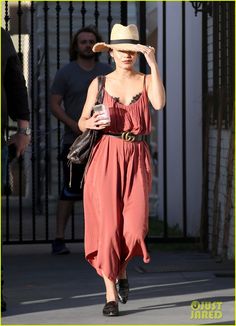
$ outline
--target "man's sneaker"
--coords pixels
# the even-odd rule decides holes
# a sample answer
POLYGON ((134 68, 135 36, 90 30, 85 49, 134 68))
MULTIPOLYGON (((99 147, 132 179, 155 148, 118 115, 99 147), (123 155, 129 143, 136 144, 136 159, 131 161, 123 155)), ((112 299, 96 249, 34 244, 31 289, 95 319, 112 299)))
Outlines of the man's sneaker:
POLYGON ((66 247, 65 242, 63 239, 55 239, 52 243, 52 254, 58 255, 69 254, 70 252, 70 250, 66 247))

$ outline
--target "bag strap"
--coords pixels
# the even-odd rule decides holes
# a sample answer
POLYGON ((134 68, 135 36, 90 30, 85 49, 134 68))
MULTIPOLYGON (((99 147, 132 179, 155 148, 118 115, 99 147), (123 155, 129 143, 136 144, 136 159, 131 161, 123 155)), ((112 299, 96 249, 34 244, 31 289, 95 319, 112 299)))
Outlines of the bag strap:
MULTIPOLYGON (((101 75, 99 76, 98 77, 98 87, 97 102, 95 103, 100 104, 103 102, 104 92, 105 80, 105 76, 101 75)), ((82 188, 86 171, 87 171, 88 166, 91 161, 91 157, 92 149, 88 158, 88 160, 85 167, 82 179, 80 184, 80 188, 82 188)), ((70 169, 70 173, 69 186, 71 189, 72 177, 72 164, 71 160, 70 162, 68 161, 70 169)))
POLYGON ((99 104, 103 102, 104 92, 105 80, 105 76, 101 75, 102 76, 98 76, 98 87, 97 102, 99 104))
MULTIPOLYGON (((96 104, 101 104, 103 102, 104 92, 105 80, 105 76, 101 75, 99 76, 98 77, 98 89, 97 100, 96 104)), ((92 148, 89 155, 87 162, 85 166, 83 176, 80 185, 80 189, 82 189, 86 172, 87 172, 88 167, 92 159, 92 152, 93 146, 92 148)))

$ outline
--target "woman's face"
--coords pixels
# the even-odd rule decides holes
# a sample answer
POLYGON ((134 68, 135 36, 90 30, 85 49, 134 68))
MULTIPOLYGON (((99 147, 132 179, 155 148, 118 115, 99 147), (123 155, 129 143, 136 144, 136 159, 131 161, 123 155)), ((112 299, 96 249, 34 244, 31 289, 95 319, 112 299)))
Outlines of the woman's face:
POLYGON ((130 51, 116 50, 115 49, 111 51, 110 54, 113 58, 117 67, 120 67, 124 69, 129 69, 135 64, 137 57, 137 52, 130 51))

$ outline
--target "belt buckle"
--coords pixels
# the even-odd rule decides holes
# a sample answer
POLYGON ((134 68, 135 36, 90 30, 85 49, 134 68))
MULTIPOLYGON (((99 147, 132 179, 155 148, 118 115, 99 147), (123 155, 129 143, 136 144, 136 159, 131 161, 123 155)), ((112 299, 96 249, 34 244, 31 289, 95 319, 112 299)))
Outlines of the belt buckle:
POLYGON ((133 134, 129 131, 124 131, 126 132, 122 132, 121 137, 123 140, 130 142, 134 142, 135 140, 135 135, 133 134))

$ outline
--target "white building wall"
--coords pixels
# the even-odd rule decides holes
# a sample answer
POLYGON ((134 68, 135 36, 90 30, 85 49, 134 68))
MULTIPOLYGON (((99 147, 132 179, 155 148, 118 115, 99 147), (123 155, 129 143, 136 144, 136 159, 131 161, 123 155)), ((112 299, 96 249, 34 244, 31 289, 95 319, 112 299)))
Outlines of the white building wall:
MULTIPOLYGON (((183 209, 182 205, 183 199, 182 150, 182 50, 182 2, 166 2, 166 36, 167 40, 166 59, 166 82, 167 104, 166 108, 167 122, 167 212, 168 224, 172 226, 177 224, 182 228, 183 209)), ((202 42, 201 37, 202 26, 201 19, 201 15, 195 17, 193 8, 190 3, 186 3, 186 114, 186 126, 187 184, 187 234, 193 236, 199 236, 201 207, 202 165, 202 133, 201 72, 202 68, 201 55, 202 42)), ((163 218, 164 210, 163 203, 164 197, 163 190, 164 186, 163 173, 163 114, 161 111, 158 116, 158 137, 159 159, 159 193, 160 203, 158 213, 161 220, 163 218)), ((160 1, 158 5, 158 63, 163 77, 163 32, 162 23, 163 5, 160 1)))

